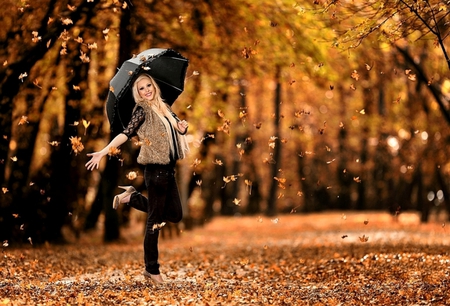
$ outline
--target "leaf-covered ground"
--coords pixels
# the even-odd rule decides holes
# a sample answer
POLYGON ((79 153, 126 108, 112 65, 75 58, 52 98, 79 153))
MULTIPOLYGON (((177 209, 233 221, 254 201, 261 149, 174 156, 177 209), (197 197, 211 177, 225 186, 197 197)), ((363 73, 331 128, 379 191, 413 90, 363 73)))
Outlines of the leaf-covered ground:
POLYGON ((396 223, 391 215, 380 213, 353 213, 347 212, 304 215, 282 215, 277 218, 254 217, 216 218, 205 226, 191 231, 181 232, 179 237, 160 240, 160 259, 163 273, 168 283, 156 286, 143 278, 142 223, 137 223, 122 231, 124 241, 119 244, 102 244, 98 233, 91 234, 70 245, 14 248, 10 246, 3 247, 0 269, 0 305, 268 305, 450 305, 450 232, 443 222, 435 222, 421 226, 415 214, 402 214, 396 223))

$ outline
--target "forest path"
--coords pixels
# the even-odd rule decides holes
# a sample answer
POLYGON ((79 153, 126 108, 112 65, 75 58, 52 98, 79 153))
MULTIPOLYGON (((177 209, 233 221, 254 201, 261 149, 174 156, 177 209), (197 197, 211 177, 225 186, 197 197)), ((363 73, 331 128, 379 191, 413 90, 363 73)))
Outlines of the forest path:
POLYGON ((160 262, 167 284, 156 286, 143 278, 142 223, 135 220, 122 233, 122 243, 106 244, 100 243, 98 234, 85 235, 78 242, 64 246, 46 246, 17 249, 4 247, 0 273, 0 305, 74 304, 89 305, 267 305, 364 305, 375 304, 430 305, 446 305, 450 299, 448 289, 450 277, 450 235, 444 223, 420 224, 417 214, 401 214, 396 222, 389 214, 377 212, 328 212, 306 215, 281 215, 275 218, 259 217, 221 217, 191 231, 185 231, 173 239, 164 238, 160 239, 160 262))

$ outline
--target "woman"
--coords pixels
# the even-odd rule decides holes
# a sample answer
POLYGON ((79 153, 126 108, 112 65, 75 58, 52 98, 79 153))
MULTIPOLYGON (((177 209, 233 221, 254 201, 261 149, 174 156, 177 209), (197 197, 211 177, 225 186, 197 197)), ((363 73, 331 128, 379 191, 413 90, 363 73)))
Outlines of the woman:
POLYGON ((132 89, 134 99, 136 103, 130 122, 125 130, 117 136, 104 148, 100 151, 88 154, 92 158, 85 164, 88 170, 98 169, 101 159, 113 148, 118 147, 137 133, 141 147, 137 160, 139 164, 145 165, 144 176, 148 194, 148 199, 138 192, 131 186, 118 186, 126 191, 114 197, 113 208, 117 209, 120 203, 125 203, 139 210, 147 212, 146 228, 144 242, 144 252, 145 268, 144 275, 156 283, 165 282, 160 274, 158 259, 158 243, 159 229, 168 221, 176 223, 182 219, 182 209, 178 190, 174 174, 175 163, 179 159, 184 158, 189 149, 185 137, 189 124, 183 120, 179 120, 162 98, 160 89, 154 80, 147 74, 140 74, 133 84, 132 89))

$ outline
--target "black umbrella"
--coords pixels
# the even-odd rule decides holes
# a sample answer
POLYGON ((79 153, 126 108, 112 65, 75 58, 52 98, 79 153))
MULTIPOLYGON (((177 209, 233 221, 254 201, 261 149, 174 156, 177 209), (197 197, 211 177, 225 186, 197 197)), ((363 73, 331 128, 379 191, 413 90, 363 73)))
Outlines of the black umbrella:
POLYGON ((167 104, 172 105, 174 102, 183 91, 186 72, 188 64, 188 60, 177 52, 171 49, 152 48, 144 51, 132 58, 124 62, 119 70, 110 82, 110 89, 107 100, 106 109, 112 132, 119 132, 126 128, 130 120, 135 103, 132 94, 131 87, 139 74, 146 73, 153 77, 154 81, 160 86, 162 97, 167 104))

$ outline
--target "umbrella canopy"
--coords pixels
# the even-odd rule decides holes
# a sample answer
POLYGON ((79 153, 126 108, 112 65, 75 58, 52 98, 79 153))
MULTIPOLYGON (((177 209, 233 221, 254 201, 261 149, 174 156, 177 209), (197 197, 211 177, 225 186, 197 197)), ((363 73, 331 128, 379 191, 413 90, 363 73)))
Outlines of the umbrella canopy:
POLYGON ((126 128, 131 117, 135 104, 132 94, 131 86, 141 73, 146 73, 150 75, 160 87, 162 97, 167 104, 172 105, 174 102, 183 91, 186 72, 188 65, 188 60, 177 52, 171 49, 152 48, 144 51, 132 58, 124 62, 114 77, 110 80, 110 89, 106 104, 106 109, 112 132, 119 132, 126 128))

